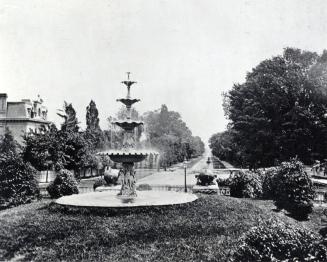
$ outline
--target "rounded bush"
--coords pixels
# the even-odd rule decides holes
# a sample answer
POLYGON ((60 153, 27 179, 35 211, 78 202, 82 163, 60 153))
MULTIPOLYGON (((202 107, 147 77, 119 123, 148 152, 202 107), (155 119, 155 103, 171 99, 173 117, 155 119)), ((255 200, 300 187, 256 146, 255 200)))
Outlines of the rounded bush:
POLYGON ((108 174, 104 174, 104 179, 107 185, 117 185, 118 183, 118 176, 108 174))
POLYGON ((265 170, 264 173, 262 185, 262 189, 263 193, 262 197, 265 199, 274 199, 276 195, 277 183, 276 177, 279 169, 278 167, 273 167, 265 170))
POLYGON ((253 228, 244 235, 241 239, 237 249, 233 255, 232 261, 279 261, 326 261, 327 257, 327 252, 326 247, 323 243, 323 239, 319 236, 310 231, 295 226, 287 225, 279 221, 269 220, 256 227, 253 228))
POLYGON ((216 181, 219 187, 230 187, 231 183, 231 179, 229 178, 226 179, 218 178, 217 177, 216 181))
POLYGON ((0 208, 5 208, 22 204, 29 203, 34 199, 39 196, 39 192, 38 183, 36 177, 37 172, 29 163, 25 163, 19 155, 13 152, 8 152, 5 154, 0 155, 0 208))
POLYGON ((245 172, 241 171, 237 173, 231 178, 230 186, 230 190, 231 196, 235 197, 244 198, 256 198, 261 197, 262 193, 262 174, 257 172, 247 171, 245 172))
POLYGON ((93 186, 93 190, 96 190, 96 188, 102 186, 106 184, 105 180, 100 178, 101 179, 97 179, 94 183, 93 186))
POLYGON ((197 182, 196 184, 201 186, 205 186, 214 185, 214 180, 216 177, 215 175, 208 172, 209 173, 207 173, 202 172, 195 176, 197 178, 197 182))
POLYGON ((302 163, 295 159, 293 159, 289 162, 283 162, 280 167, 275 180, 277 184, 276 187, 276 193, 274 198, 276 207, 280 209, 284 209, 291 213, 295 218, 300 219, 306 219, 312 211, 314 195, 313 185, 309 177, 305 171, 302 163))
POLYGON ((73 174, 69 171, 65 169, 61 169, 57 174, 56 178, 48 185, 47 190, 51 198, 58 198, 62 196, 68 195, 77 194, 79 193, 78 186, 78 184, 73 174))
POLYGON ((148 191, 152 190, 152 187, 148 184, 140 184, 136 189, 136 190, 141 191, 148 191))

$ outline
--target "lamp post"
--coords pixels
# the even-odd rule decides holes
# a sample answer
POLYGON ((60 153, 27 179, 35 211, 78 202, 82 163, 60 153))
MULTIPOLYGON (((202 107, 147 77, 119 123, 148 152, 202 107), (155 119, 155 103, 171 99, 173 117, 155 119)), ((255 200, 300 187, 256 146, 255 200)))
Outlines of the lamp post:
POLYGON ((186 179, 186 175, 187 161, 185 156, 183 164, 184 170, 184 192, 187 193, 187 188, 186 179))
POLYGON ((209 156, 206 162, 208 166, 207 168, 207 172, 210 166, 211 162, 211 160, 209 156))

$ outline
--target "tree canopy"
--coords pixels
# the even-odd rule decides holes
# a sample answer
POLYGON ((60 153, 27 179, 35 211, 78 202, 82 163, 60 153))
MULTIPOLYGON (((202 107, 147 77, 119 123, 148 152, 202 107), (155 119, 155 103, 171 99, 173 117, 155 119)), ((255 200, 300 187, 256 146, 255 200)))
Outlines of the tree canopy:
POLYGON ((283 54, 263 61, 249 72, 244 83, 234 85, 232 89, 224 95, 224 111, 230 122, 227 131, 217 139, 217 135, 212 139, 211 148, 218 157, 225 157, 227 161, 231 158, 235 162, 252 166, 271 166, 277 161, 284 161, 296 156, 307 164, 316 159, 326 158, 327 150, 327 79, 326 75, 327 69, 327 54, 325 50, 320 57, 317 53, 291 48, 286 48, 283 54), (224 154, 230 149, 233 154, 222 155, 222 148, 224 148, 224 154), (217 148, 214 144, 219 145, 217 148))
POLYGON ((200 138, 201 137, 193 137, 192 133, 183 120, 178 112, 169 111, 166 105, 162 105, 161 109, 145 113, 143 117, 145 121, 147 138, 149 144, 159 150, 161 154, 160 158, 162 166, 169 166, 174 163, 183 161, 184 157, 189 158, 203 154, 204 150, 204 144, 200 138))

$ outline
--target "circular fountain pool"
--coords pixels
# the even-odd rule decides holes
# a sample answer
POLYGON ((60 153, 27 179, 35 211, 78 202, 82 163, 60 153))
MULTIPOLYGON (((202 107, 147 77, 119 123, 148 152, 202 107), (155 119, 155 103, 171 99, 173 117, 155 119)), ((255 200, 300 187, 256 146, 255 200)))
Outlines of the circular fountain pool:
POLYGON ((117 196, 117 191, 106 191, 102 192, 96 192, 66 196, 59 198, 55 202, 60 205, 67 206, 93 208, 99 207, 102 208, 119 208, 130 207, 161 206, 178 205, 187 203, 195 201, 198 197, 196 195, 187 193, 172 192, 158 191, 137 191, 137 197, 123 197, 117 196))

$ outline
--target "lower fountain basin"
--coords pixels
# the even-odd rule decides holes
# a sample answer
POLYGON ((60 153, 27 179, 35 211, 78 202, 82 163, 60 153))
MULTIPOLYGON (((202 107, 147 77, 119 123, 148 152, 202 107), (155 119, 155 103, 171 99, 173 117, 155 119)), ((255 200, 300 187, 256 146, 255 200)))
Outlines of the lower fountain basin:
POLYGON ((183 204, 195 201, 198 197, 196 195, 187 193, 172 192, 158 191, 137 191, 137 197, 134 198, 130 197, 121 197, 117 196, 117 191, 105 191, 103 192, 96 192, 81 194, 76 194, 59 198, 55 202, 60 205, 66 206, 90 208, 112 208, 137 207, 160 206, 165 206, 183 204))

